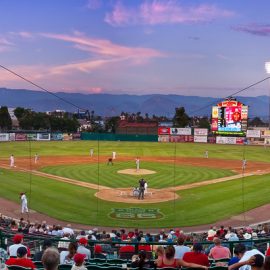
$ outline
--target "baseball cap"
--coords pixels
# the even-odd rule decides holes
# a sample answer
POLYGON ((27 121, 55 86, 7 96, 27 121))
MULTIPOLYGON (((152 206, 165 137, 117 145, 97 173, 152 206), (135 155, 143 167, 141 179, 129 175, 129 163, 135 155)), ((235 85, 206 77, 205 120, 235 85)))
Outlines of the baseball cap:
POLYGON ((83 263, 86 256, 86 254, 76 253, 74 256, 74 262, 77 264, 82 264, 83 263))
POLYGON ((88 242, 86 238, 83 237, 79 239, 79 244, 86 245, 88 242))
POLYGON ((21 242, 23 239, 23 235, 21 234, 15 234, 13 238, 13 242, 16 244, 22 243, 21 242))

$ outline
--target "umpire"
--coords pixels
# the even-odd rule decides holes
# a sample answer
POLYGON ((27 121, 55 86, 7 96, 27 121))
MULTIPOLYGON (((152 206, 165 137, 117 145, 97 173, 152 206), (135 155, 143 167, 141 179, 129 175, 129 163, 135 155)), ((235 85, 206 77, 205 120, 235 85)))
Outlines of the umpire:
POLYGON ((145 183, 146 182, 143 178, 139 180, 139 190, 138 199, 142 199, 143 201, 144 197, 145 183))

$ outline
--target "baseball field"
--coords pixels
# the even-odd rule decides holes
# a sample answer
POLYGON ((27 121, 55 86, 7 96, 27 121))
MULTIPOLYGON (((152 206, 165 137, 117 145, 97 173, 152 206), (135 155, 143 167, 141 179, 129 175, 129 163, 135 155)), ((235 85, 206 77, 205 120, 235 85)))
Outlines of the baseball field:
POLYGON ((191 226, 212 223, 260 206, 270 203, 270 149, 260 146, 181 143, 109 142, 101 141, 77 141, 43 142, 31 141, 33 142, 0 142, 0 197, 18 203, 19 210, 19 192, 26 192, 28 199, 28 205, 31 210, 65 221, 96 226, 138 227, 143 228, 191 226), (132 191, 142 177, 148 182, 148 190, 143 201, 133 196, 132 191), (15 158, 15 168, 9 168, 9 157, 12 153, 15 158), (112 165, 107 163, 114 150, 117 156, 112 165), (136 172, 135 157, 140 158, 140 170, 136 172), (245 157, 247 164, 245 170, 242 169, 242 161, 245 157), (39 156, 37 163, 34 162, 34 156, 37 152, 39 156), (205 158, 203 153, 207 150, 210 158, 205 158), (94 149, 93 158, 89 154, 90 148, 94 149))

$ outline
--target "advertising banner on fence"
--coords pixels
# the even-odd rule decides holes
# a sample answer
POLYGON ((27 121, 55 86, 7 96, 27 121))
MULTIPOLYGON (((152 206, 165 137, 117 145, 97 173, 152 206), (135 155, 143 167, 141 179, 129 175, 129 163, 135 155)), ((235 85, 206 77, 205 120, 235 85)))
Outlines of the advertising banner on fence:
POLYGON ((191 135, 191 128, 171 128, 170 130, 170 134, 173 135, 191 135))
POLYGON ((27 135, 24 133, 16 133, 15 136, 15 141, 26 141, 27 139, 27 135))
POLYGON ((40 141, 49 141, 50 139, 50 133, 37 133, 37 140, 40 141))
POLYGON ((63 139, 64 141, 68 141, 72 140, 72 134, 66 133, 63 134, 63 139))
POLYGON ((9 133, 9 141, 15 141, 15 133, 9 133))
POLYGON ((158 135, 169 135, 170 133, 170 128, 168 127, 159 127, 158 130, 158 135))
POLYGON ((158 138, 158 142, 169 142, 169 137, 171 136, 167 135, 159 135, 158 138))
POLYGON ((204 128, 195 128, 194 131, 194 136, 207 136, 208 134, 208 129, 204 128))
POLYGON ((261 135, 262 138, 270 138, 270 130, 262 130, 261 135))
POLYGON ((194 142, 201 143, 207 143, 207 136, 194 136, 194 142))
POLYGON ((9 134, 7 133, 0 133, 0 141, 9 141, 9 134))
POLYGON ((260 138, 261 137, 261 133, 260 130, 247 130, 247 132, 246 137, 251 138, 260 138))
POLYGON ((51 133, 51 140, 55 141, 59 141, 63 140, 63 134, 61 133, 51 133))
POLYGON ((216 143, 219 144, 236 144, 236 137, 216 137, 216 143))
POLYGON ((171 135, 169 141, 172 142, 193 142, 194 140, 194 136, 190 135, 179 135, 177 136, 173 135, 172 137, 171 135))
POLYGON ((81 136, 81 134, 79 133, 73 133, 72 135, 72 139, 75 140, 80 140, 81 136))
POLYGON ((37 139, 37 134, 35 133, 30 133, 25 135, 27 135, 27 140, 32 141, 36 141, 37 139))

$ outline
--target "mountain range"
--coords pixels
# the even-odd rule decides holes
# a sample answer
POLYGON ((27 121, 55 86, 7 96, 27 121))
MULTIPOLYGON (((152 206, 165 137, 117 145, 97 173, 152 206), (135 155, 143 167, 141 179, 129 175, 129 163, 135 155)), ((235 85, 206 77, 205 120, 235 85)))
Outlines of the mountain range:
MULTIPOLYGON (((96 115, 107 116, 113 116, 120 115, 121 111, 132 113, 140 112, 143 116, 146 112, 150 116, 154 114, 158 116, 162 116, 173 117, 176 107, 185 107, 187 114, 191 116, 210 116, 212 106, 223 100, 223 98, 204 97, 196 96, 189 96, 170 94, 166 95, 162 94, 134 95, 122 94, 93 94, 71 93, 59 92, 51 94, 46 92, 21 89, 14 89, 0 88, 0 106, 6 106, 14 108, 19 107, 30 108, 35 111, 45 112, 46 111, 63 110, 71 112, 77 112, 78 108, 86 109, 90 111, 94 111, 96 115)), ((267 120, 269 116, 269 96, 248 97, 240 96, 235 98, 249 107, 249 117, 252 118, 256 116, 267 120)))

